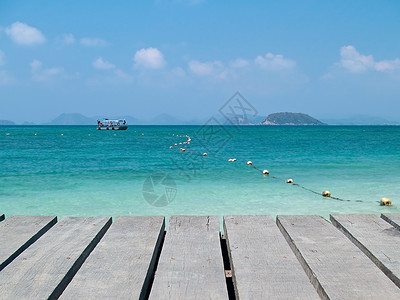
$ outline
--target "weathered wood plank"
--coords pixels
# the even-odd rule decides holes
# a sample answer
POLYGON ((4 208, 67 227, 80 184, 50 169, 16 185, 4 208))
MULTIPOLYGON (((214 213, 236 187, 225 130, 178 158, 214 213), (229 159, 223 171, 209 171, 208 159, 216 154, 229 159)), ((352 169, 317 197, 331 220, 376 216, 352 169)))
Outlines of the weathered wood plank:
POLYGON ((271 216, 224 216, 224 227, 231 265, 236 297, 239 299, 320 299, 316 291, 310 282, 306 274, 276 225, 271 216))
POLYGON ((277 216, 277 222, 278 226, 286 238, 318 292, 323 299, 400 299, 400 291, 395 284, 386 277, 367 256, 337 229, 324 218, 317 216, 277 216))
POLYGON ((376 215, 331 215, 330 217, 333 225, 334 225, 340 230, 359 248, 400 288, 400 231, 380 218, 376 215))
POLYGON ((386 214, 381 214, 381 218, 385 220, 385 221, 389 223, 393 226, 400 230, 400 214, 398 213, 384 213, 386 214))
POLYGON ((0 271, 4 268, 21 253, 31 245, 47 231, 57 222, 57 216, 9 216, 5 221, 0 223, 0 271))
POLYGON ((55 225, 43 236, 22 253, 0 272, 0 284, 1 298, 6 299, 56 299, 61 293, 111 224, 111 218, 106 217, 98 218, 89 217, 85 218, 79 218, 65 217, 55 225))
POLYGON ((228 299, 227 289, 220 243, 219 220, 217 216, 172 216, 170 220, 151 292, 150 299, 228 299))
POLYGON ((117 217, 103 238, 90 255, 81 268, 62 294, 60 299, 144 299, 148 289, 148 285, 153 274, 156 257, 159 252, 160 244, 164 234, 164 217, 117 217))
POLYGON ((5 219, 5 215, 4 214, 0 214, 0 222, 4 220, 5 219))

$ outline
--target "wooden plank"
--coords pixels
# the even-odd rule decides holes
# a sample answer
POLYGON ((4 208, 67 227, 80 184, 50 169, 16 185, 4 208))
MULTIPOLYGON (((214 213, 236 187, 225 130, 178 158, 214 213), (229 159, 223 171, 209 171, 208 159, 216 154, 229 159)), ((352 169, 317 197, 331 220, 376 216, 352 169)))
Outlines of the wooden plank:
POLYGON ((306 274, 276 225, 271 216, 224 216, 224 227, 231 265, 233 279, 235 288, 235 292, 237 299, 320 299, 316 291, 310 282, 306 274))
POLYGON ((278 226, 295 253, 318 292, 323 299, 400 299, 400 289, 381 272, 371 260, 347 238, 329 222, 323 218, 318 216, 277 216, 277 222, 278 226))
POLYGON ((170 220, 153 285, 150 295, 150 299, 228 299, 227 289, 220 242, 219 223, 218 217, 214 216, 172 216, 170 220))
POLYGON ((59 298, 63 299, 144 299, 148 290, 149 282, 153 275, 155 262, 164 233, 164 217, 117 217, 103 238, 90 255, 76 275, 59 298))
POLYGON ((4 214, 0 214, 0 222, 4 220, 5 219, 5 215, 4 214))
POLYGON ((381 214, 381 218, 385 220, 385 221, 389 223, 393 226, 400 230, 400 214, 398 213, 384 213, 386 214, 381 214))
POLYGON ((106 217, 96 218, 91 217, 79 218, 65 217, 55 225, 43 236, 0 272, 0 285, 1 297, 4 299, 56 299, 60 295, 77 271, 111 224, 111 218, 106 217))
POLYGON ((3 269, 12 261, 46 232, 57 222, 57 216, 10 216, 5 221, 0 223, 0 271, 3 269))
POLYGON ((400 231, 377 216, 371 214, 369 215, 331 215, 330 217, 333 225, 334 225, 341 231, 359 248, 400 288, 400 231))

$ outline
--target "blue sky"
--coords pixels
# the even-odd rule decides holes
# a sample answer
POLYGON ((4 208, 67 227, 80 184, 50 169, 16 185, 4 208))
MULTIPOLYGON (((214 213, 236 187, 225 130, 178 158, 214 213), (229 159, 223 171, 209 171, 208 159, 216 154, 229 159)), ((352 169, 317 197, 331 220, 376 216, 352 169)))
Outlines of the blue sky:
POLYGON ((141 1, 42 1, 0 1, 0 119, 45 122, 62 113, 78 112, 88 116, 130 115, 142 119, 149 119, 163 113, 186 119, 200 119, 212 116, 236 91, 240 91, 262 115, 280 111, 305 112, 317 117, 345 117, 358 114, 384 117, 393 120, 400 120, 400 1, 196 1, 173 0, 141 1))

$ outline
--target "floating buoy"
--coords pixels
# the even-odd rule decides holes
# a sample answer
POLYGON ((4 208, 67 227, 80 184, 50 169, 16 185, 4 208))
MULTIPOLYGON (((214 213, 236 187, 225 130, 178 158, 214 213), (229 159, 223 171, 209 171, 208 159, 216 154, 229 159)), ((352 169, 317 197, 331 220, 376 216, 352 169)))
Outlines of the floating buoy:
POLYGON ((380 204, 382 206, 391 206, 391 200, 389 198, 385 197, 383 197, 382 199, 381 197, 380 204))
POLYGON ((325 190, 322 192, 322 196, 326 197, 330 197, 331 195, 331 193, 329 191, 325 190))
POLYGON ((60 135, 63 136, 63 134, 60 135))
POLYGON ((269 173, 269 171, 268 170, 264 170, 261 172, 265 175, 268 175, 269 173))
POLYGON ((168 147, 171 149, 174 147, 172 146, 168 147))
POLYGON ((175 144, 174 144, 175 147, 179 145, 175 144))
POLYGON ((116 136, 116 134, 113 135, 116 136))
POLYGON ((175 136, 173 133, 172 136, 175 136))
POLYGON ((228 159, 229 162, 232 162, 234 160, 232 159, 228 159))
POLYGON ((180 151, 184 152, 187 150, 183 149, 180 151))
POLYGON ((203 156, 207 156, 207 153, 203 153, 203 156))
POLYGON ((144 136, 144 133, 140 134, 143 136, 144 136))
POLYGON ((182 145, 182 142, 180 142, 179 145, 182 145))
POLYGON ((11 133, 6 133, 7 136, 11 135, 9 134, 11 133))
POLYGON ((286 183, 293 183, 293 179, 290 178, 286 180, 286 183))
POLYGON ((235 158, 233 158, 232 161, 235 162, 238 160, 235 158))
POLYGON ((252 165, 252 162, 251 161, 247 161, 246 165, 247 164, 248 165, 252 165))

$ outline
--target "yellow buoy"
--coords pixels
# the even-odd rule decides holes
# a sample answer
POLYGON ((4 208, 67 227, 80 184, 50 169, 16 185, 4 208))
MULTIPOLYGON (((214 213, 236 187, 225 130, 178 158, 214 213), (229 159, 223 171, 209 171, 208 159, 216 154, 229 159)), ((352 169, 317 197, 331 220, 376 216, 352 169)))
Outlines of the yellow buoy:
POLYGON ((269 171, 267 170, 263 170, 263 172, 261 172, 265 175, 268 175, 269 173, 269 171))
POLYGON ((203 156, 207 156, 207 153, 203 153, 203 156))
POLYGON ((382 206, 391 206, 391 200, 389 198, 385 197, 383 197, 382 199, 381 197, 380 204, 382 206))
POLYGON ((293 183, 293 179, 290 178, 286 180, 286 183, 293 183))
POLYGON ((252 162, 251 161, 247 161, 246 165, 247 164, 248 165, 252 165, 252 162))
POLYGON ((322 193, 322 196, 326 197, 330 197, 331 195, 331 194, 328 190, 324 190, 322 193))

